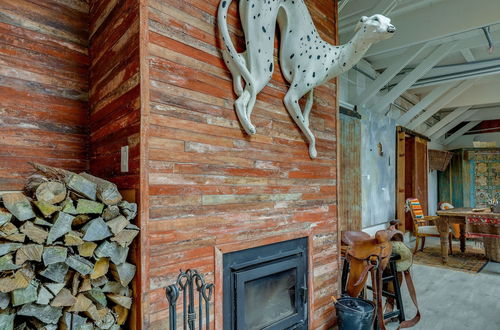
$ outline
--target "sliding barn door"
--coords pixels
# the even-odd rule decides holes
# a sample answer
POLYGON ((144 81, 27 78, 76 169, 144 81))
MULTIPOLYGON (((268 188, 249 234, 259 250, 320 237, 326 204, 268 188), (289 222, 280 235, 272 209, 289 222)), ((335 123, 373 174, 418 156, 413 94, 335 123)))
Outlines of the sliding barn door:
POLYGON ((361 127, 359 117, 355 117, 347 114, 340 114, 340 142, 338 145, 340 149, 339 178, 338 206, 339 212, 340 227, 342 231, 349 230, 361 230, 361 210, 362 206, 361 197, 361 179, 360 160, 361 156, 360 152, 361 148, 361 127))
POLYGON ((413 222, 409 213, 404 212, 405 202, 407 198, 418 198, 423 208, 424 214, 428 215, 428 153, 427 140, 416 136, 411 135, 401 129, 398 129, 397 137, 398 141, 397 188, 397 215, 399 220, 403 222, 400 229, 406 231, 413 232, 413 222))

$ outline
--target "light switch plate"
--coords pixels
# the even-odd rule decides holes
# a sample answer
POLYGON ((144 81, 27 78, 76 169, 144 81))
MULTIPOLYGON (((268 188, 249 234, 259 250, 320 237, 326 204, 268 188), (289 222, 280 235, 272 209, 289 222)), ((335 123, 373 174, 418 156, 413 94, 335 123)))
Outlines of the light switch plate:
POLYGON ((121 172, 128 172, 129 170, 129 148, 128 146, 124 146, 122 147, 121 148, 121 172))

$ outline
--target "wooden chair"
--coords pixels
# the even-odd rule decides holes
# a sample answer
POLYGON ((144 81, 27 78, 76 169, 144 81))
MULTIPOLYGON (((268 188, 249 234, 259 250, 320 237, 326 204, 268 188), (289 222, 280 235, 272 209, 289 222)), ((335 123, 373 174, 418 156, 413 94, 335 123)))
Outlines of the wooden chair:
MULTIPOLYGON (((414 227, 414 234, 416 238, 414 253, 416 253, 419 245, 420 239, 422 239, 421 250, 422 252, 424 250, 425 240, 426 237, 441 237, 436 225, 430 225, 430 221, 431 222, 439 220, 439 216, 425 216, 422 209, 421 205, 418 199, 414 198, 408 198, 406 202, 412 218, 414 227)), ((449 254, 452 255, 452 233, 450 230, 448 234, 449 240, 449 254)))

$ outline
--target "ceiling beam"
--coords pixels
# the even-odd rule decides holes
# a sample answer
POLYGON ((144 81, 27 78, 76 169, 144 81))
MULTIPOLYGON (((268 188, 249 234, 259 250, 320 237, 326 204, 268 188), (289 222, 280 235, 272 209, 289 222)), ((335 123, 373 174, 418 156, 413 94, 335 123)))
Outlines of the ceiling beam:
POLYGON ((397 119, 398 125, 403 126, 407 125, 408 123, 424 109, 426 108, 441 96, 445 93, 452 87, 456 85, 456 83, 450 83, 448 84, 444 84, 434 89, 428 94, 418 103, 416 104, 400 117, 397 119))
POLYGON ((425 48, 425 45, 414 45, 416 46, 409 47, 400 58, 389 67, 381 74, 354 100, 354 104, 361 106, 367 104, 372 98, 381 89, 388 83, 409 63, 425 48))
POLYGON ((466 61, 467 62, 474 62, 475 60, 475 58, 471 51, 472 50, 465 48, 467 49, 462 49, 461 52, 462 55, 466 61))
POLYGON ((366 55, 369 56, 384 53, 411 45, 428 41, 493 24, 500 21, 498 14, 500 9, 498 1, 484 0, 448 0, 437 2, 427 6, 393 17, 392 22, 396 27, 414 27, 412 28, 400 28, 394 37, 378 44, 373 45, 366 55))
POLYGON ((427 108, 425 112, 421 112, 419 116, 412 121, 410 123, 407 127, 414 130, 422 124, 428 119, 446 106, 450 102, 457 97, 474 84, 475 80, 466 80, 457 86, 453 88, 429 107, 427 108))
MULTIPOLYGON (((428 47, 436 46, 436 45, 449 42, 460 43, 460 45, 454 50, 457 52, 463 49, 472 49, 480 47, 487 47, 487 43, 483 31, 478 29, 473 31, 456 35, 455 36, 427 42, 428 47)), ((400 57, 403 50, 399 50, 385 56, 377 56, 372 58, 365 54, 365 58, 367 58, 375 70, 380 70, 390 66, 400 57)), ((491 32, 493 40, 496 46, 500 43, 500 25, 496 25, 491 28, 491 32)))
POLYGON ((498 106, 496 107, 483 108, 477 109, 476 113, 469 118, 471 120, 500 120, 500 107, 498 106))
POLYGON ((477 110, 470 110, 453 120, 448 124, 443 127, 436 132, 428 136, 433 140, 437 140, 443 136, 452 129, 462 122, 467 120, 476 113, 477 110))
POLYGON ((424 132, 422 133, 427 136, 431 136, 435 133, 436 133, 441 129, 460 116, 470 109, 470 107, 461 107, 454 110, 443 118, 438 122, 424 132))
POLYGON ((450 144, 452 142, 467 132, 472 128, 482 122, 480 121, 471 121, 458 130, 443 141, 443 144, 446 145, 450 144))
POLYGON ((374 110, 376 112, 382 112, 405 91, 410 87, 421 77, 429 70, 434 66, 445 56, 456 47, 456 43, 448 43, 440 46, 436 49, 426 58, 413 70, 409 73, 391 90, 385 95, 381 99, 374 110))
MULTIPOLYGON (((433 68, 421 78, 413 84, 412 88, 431 86, 437 85, 446 82, 475 78, 496 74, 500 73, 500 58, 495 59, 475 62, 440 66, 433 68)), ((397 82, 403 78, 395 76, 397 77, 391 81, 389 86, 399 83, 397 82)))
POLYGON ((466 91, 461 95, 449 103, 447 107, 451 108, 455 108, 463 106, 467 106, 471 105, 475 108, 479 108, 481 105, 485 105, 500 104, 500 94, 499 90, 500 78, 500 74, 486 77, 479 78, 479 79, 474 86, 466 91))

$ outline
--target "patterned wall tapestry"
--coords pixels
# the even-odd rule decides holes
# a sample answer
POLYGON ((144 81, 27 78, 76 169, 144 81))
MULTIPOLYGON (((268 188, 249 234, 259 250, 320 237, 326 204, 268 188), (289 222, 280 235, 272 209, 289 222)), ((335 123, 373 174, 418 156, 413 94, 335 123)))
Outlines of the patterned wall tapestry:
POLYGON ((469 151, 469 157, 472 181, 470 194, 471 204, 477 207, 484 207, 488 205, 488 200, 492 198, 500 199, 500 149, 496 149, 492 150, 481 150, 469 151))

